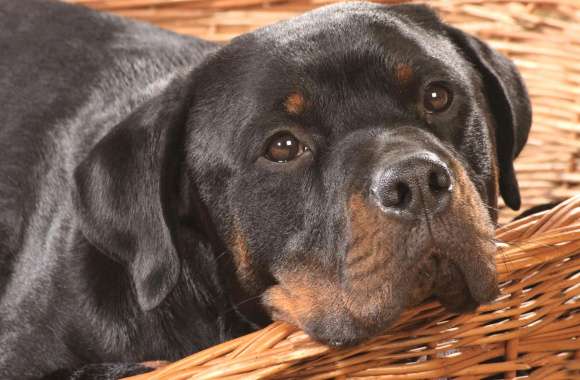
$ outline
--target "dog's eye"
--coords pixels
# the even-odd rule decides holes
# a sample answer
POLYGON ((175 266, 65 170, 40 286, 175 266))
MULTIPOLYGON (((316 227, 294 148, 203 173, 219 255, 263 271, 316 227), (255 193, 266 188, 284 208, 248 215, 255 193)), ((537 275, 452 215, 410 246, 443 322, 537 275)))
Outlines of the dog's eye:
POLYGON ((452 94, 450 90, 442 84, 438 83, 432 83, 427 86, 425 90, 423 102, 424 102, 424 106, 427 111, 432 113, 445 111, 450 105, 452 100, 452 94))
POLYGON ((286 131, 282 133, 278 134, 271 138, 268 144, 267 150, 265 155, 269 160, 280 163, 291 161, 300 156, 309 149, 294 136, 286 131))

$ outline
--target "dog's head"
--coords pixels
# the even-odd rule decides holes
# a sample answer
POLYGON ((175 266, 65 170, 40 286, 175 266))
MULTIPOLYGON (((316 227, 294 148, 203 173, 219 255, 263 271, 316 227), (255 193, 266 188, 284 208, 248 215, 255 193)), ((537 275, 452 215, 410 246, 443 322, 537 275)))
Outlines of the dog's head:
POLYGON ((351 3, 327 7, 240 37, 216 52, 187 76, 174 81, 163 94, 144 104, 99 143, 75 172, 77 208, 85 237, 100 249, 128 267, 140 306, 146 310, 156 307, 170 293, 195 249, 183 245, 184 234, 209 241, 218 256, 225 250, 245 296, 260 295, 271 316, 295 323, 319 340, 336 345, 351 344, 381 331, 409 306, 433 294, 454 312, 468 310, 493 299, 497 292, 493 237, 498 191, 510 207, 518 209, 520 200, 512 163, 526 141, 531 121, 530 104, 522 81, 513 64, 478 40, 440 22, 428 7, 411 5, 389 7, 364 3, 351 3))

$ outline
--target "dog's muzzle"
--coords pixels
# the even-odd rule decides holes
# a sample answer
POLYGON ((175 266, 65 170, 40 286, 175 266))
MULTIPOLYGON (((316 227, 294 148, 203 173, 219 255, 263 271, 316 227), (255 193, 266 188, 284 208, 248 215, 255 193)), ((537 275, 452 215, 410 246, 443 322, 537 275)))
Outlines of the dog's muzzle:
POLYGON ((395 322, 405 308, 415 305, 430 296, 436 296, 446 308, 453 312, 466 312, 494 299, 498 292, 494 257, 496 252, 493 236, 494 228, 481 196, 460 161, 440 144, 430 142, 424 135, 409 128, 400 131, 390 144, 388 139, 374 157, 376 165, 366 173, 356 171, 352 177, 361 180, 350 187, 345 206, 346 220, 344 233, 335 238, 342 239, 342 248, 310 252, 293 265, 274 274, 279 283, 265 292, 264 301, 274 317, 294 323, 304 329, 315 339, 336 346, 350 345, 379 334, 395 322))

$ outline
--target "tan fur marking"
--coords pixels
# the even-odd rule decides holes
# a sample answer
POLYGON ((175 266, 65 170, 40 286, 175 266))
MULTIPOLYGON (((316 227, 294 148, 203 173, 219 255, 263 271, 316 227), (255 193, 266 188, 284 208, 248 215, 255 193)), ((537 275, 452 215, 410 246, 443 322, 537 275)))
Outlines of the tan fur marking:
POLYGON ((407 82, 411 79, 413 75, 413 71, 411 67, 409 65, 405 64, 398 64, 396 68, 396 78, 399 82, 403 83, 407 82))
POLYGON ((492 236, 492 230, 490 231, 491 222, 488 215, 477 190, 463 167, 459 162, 452 160, 451 167, 455 176, 456 186, 450 211, 459 219, 466 219, 472 222, 480 236, 492 236))
POLYGON ((457 185, 448 216, 449 220, 454 221, 449 227, 462 232, 461 236, 470 236, 470 241, 452 241, 454 237, 449 237, 451 246, 456 245, 459 249, 454 254, 455 259, 459 261, 462 259, 471 263, 479 262, 479 269, 472 274, 482 279, 478 282, 484 286, 483 294, 490 296, 497 292, 495 263, 494 258, 497 251, 496 247, 492 240, 494 233, 493 223, 474 184, 461 164, 457 160, 452 160, 450 165, 455 175, 457 185))
POLYGON ((298 115, 303 113, 305 109, 305 100, 302 94, 298 92, 296 92, 289 94, 284 103, 287 112, 291 114, 298 115))
POLYGON ((308 321, 328 315, 350 315, 363 321, 369 315, 374 315, 380 311, 390 298, 390 293, 385 287, 385 280, 390 277, 390 270, 386 264, 391 258, 391 234, 394 229, 393 222, 384 217, 379 209, 369 204, 361 193, 351 195, 347 205, 350 223, 351 239, 350 248, 346 258, 348 268, 349 286, 343 288, 339 279, 334 277, 337 273, 327 274, 313 272, 306 267, 278 274, 279 285, 269 288, 264 297, 265 304, 273 308, 273 318, 287 321, 303 328, 308 321))
POLYGON ((305 327, 304 323, 309 321, 314 315, 322 310, 330 308, 336 303, 336 297, 340 297, 340 289, 337 289, 335 284, 328 282, 321 283, 313 279, 304 278, 294 275, 288 275, 284 277, 284 286, 274 286, 267 291, 265 296, 266 304, 273 308, 273 318, 279 320, 284 320, 303 328, 305 327))
POLYGON ((249 287, 254 282, 255 274, 252 268, 252 264, 251 255, 249 251, 248 244, 240 227, 239 222, 235 222, 234 230, 231 241, 231 247, 233 255, 234 263, 235 264, 237 273, 243 287, 249 287))

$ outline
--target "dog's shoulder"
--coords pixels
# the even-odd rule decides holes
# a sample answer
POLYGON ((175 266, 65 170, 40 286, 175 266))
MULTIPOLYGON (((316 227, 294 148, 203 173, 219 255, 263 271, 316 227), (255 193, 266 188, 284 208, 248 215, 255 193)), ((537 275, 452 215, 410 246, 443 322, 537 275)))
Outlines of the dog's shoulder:
MULTIPOLYGON (((158 92, 176 75, 196 65, 217 48, 216 44, 166 31, 145 23, 138 22, 57 1, 20 0, 16 1, 0 1, 0 110, 2 117, 0 124, 0 267, 9 268, 9 257, 22 243, 23 229, 30 224, 31 215, 39 205, 49 209, 52 202, 57 202, 65 208, 70 173, 84 152, 135 107, 158 92)), ((2 278, 7 276, 0 268, 0 296, 2 292, 2 278)))

